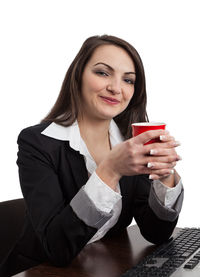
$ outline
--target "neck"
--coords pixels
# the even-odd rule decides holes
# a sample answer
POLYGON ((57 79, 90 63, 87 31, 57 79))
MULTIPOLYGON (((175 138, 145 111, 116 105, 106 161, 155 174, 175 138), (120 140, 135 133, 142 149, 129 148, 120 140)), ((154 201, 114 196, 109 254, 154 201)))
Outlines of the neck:
POLYGON ((96 143, 108 141, 109 133, 110 120, 101 120, 97 121, 92 119, 86 120, 83 117, 82 119, 78 119, 78 121, 81 137, 82 135, 83 140, 88 141, 92 141, 96 143))

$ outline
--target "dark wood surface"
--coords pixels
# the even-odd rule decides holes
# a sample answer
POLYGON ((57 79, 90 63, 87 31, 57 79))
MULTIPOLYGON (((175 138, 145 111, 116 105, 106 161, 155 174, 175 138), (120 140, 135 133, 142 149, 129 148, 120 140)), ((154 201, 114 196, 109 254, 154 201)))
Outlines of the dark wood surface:
POLYGON ((145 240, 141 235, 137 226, 135 225, 127 228, 127 231, 114 238, 106 239, 87 245, 73 261, 68 267, 64 268, 59 268, 51 266, 48 264, 42 264, 36 267, 30 269, 24 272, 15 275, 15 277, 84 277, 119 277, 123 273, 130 268, 135 265, 154 250, 156 246, 153 245, 145 240))

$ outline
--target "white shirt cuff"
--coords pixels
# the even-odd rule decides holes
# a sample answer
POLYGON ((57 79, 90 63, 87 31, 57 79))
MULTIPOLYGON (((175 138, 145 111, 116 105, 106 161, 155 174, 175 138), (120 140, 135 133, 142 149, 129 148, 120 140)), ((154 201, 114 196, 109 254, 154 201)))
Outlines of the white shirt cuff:
POLYGON ((103 212, 110 213, 114 206, 121 198, 120 190, 119 187, 119 183, 116 189, 120 192, 119 193, 110 188, 107 184, 104 183, 96 173, 95 170, 84 187, 84 191, 93 202, 97 208, 99 210, 103 212))
POLYGON ((161 202, 165 207, 172 208, 181 192, 183 187, 181 179, 180 179, 178 183, 175 187, 171 188, 170 188, 166 186, 159 180, 154 180, 153 183, 154 190, 157 196, 161 202))

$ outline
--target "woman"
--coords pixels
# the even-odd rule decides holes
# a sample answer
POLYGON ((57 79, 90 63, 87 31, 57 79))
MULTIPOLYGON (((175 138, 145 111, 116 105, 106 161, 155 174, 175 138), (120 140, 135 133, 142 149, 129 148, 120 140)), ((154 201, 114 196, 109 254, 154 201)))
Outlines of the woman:
POLYGON ((11 260, 16 272, 45 261, 49 261, 56 266, 67 266, 86 244, 94 242, 109 234, 119 232, 128 226, 134 217, 144 237, 155 244, 161 243, 169 238, 176 224, 182 203, 183 193, 182 185, 178 174, 173 169, 180 158, 174 149, 179 145, 170 134, 163 130, 149 131, 134 138, 131 137, 131 123, 136 122, 147 121, 145 78, 142 62, 136 50, 128 43, 116 37, 104 35, 91 37, 87 39, 69 68, 63 83, 58 99, 50 112, 40 124, 24 129, 20 134, 18 139, 19 149, 17 163, 19 167, 19 175, 22 190, 27 207, 27 214, 23 231, 20 239, 11 254, 11 260), (159 137, 162 139, 159 143, 144 145, 148 140, 159 137))

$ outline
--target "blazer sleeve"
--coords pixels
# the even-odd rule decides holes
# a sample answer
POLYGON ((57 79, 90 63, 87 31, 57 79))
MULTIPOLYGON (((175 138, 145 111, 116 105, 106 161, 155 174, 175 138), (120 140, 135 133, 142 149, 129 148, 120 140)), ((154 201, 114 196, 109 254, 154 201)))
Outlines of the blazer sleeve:
POLYGON ((165 207, 161 204, 154 191, 153 186, 151 182, 146 175, 141 175, 137 177, 135 195, 134 200, 133 211, 133 215, 140 229, 142 235, 149 241, 155 244, 159 244, 169 239, 177 223, 179 213, 181 209, 183 198, 183 190, 177 200, 173 208, 174 209, 165 207))
MULTIPOLYGON (((69 203, 66 203, 66 199, 63 194, 62 188, 59 181, 59 177, 56 171, 56 168, 52 161, 52 157, 46 149, 44 138, 41 134, 36 134, 31 127, 29 127, 21 132, 18 138, 18 143, 19 147, 17 163, 19 168, 19 175, 22 192, 26 203, 28 215, 34 230, 40 241, 50 261, 57 266, 65 266, 75 257, 91 238, 96 233, 97 229, 88 225, 76 215, 69 203)), ((75 186, 72 182, 69 186, 75 186)))

